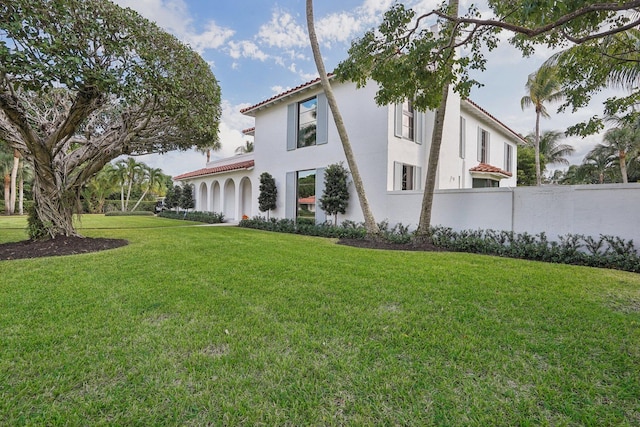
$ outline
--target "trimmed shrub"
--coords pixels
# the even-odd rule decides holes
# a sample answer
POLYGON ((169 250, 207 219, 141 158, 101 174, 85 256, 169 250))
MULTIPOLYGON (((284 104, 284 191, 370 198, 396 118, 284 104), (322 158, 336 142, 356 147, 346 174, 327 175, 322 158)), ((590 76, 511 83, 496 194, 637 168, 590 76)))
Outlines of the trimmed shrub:
POLYGON ((144 211, 128 211, 124 212, 120 211, 111 211, 105 213, 105 216, 152 216, 154 212, 144 211))
POLYGON ((453 251, 468 252, 558 263, 616 269, 634 272, 640 272, 640 255, 634 245, 632 240, 627 241, 615 236, 602 235, 598 238, 576 234, 569 234, 559 237, 559 242, 549 241, 544 232, 534 235, 526 233, 516 233, 509 231, 483 230, 469 230, 455 231, 447 227, 431 227, 431 238, 433 243, 442 248, 453 251))
POLYGON ((363 225, 353 222, 346 222, 339 226, 335 226, 330 221, 323 224, 315 224, 312 220, 302 219, 297 222, 290 219, 280 219, 272 218, 268 220, 263 217, 256 216, 250 219, 243 219, 239 224, 240 227, 250 228, 268 231, 332 238, 360 239, 365 237, 366 231, 363 225))
POLYGON ((183 212, 168 211, 163 211, 165 212, 158 213, 157 216, 167 218, 185 220, 206 223, 211 224, 224 223, 224 213, 193 211, 194 212, 181 211, 183 212))

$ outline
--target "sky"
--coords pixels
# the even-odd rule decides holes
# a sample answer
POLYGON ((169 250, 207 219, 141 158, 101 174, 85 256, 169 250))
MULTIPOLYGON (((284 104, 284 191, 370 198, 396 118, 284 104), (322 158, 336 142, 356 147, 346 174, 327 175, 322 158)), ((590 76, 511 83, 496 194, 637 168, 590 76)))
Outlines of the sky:
MULTIPOLYGON (((212 154, 212 159, 233 156, 237 147, 250 140, 240 132, 254 125, 252 118, 241 114, 239 110, 318 77, 309 45, 306 27, 305 0, 239 0, 233 1, 211 0, 113 0, 122 7, 130 7, 174 35, 197 51, 209 64, 220 85, 222 93, 222 117, 220 127, 221 150, 212 154)), ((487 54, 487 70, 472 75, 484 85, 471 91, 470 98, 513 130, 525 135, 534 131, 535 113, 533 109, 521 110, 520 100, 526 94, 525 87, 528 75, 536 70, 552 52, 542 48, 529 58, 525 58, 507 43, 508 33, 503 33, 501 47, 487 54)), ((351 41, 378 24, 384 12, 393 4, 393 0, 315 0, 314 7, 316 30, 327 70, 331 70, 346 58, 351 41)), ((183 152, 172 152, 162 155, 141 156, 137 159, 172 176, 206 167, 206 156, 194 150, 183 152)), ((589 107, 574 113, 555 114, 555 106, 547 106, 552 118, 542 121, 541 130, 564 130, 571 125, 602 112, 602 102, 607 96, 596 96, 589 107)), ((568 160, 578 165, 593 145, 601 141, 600 134, 585 139, 570 137, 563 142, 574 146, 577 152, 568 160)), ((433 0, 403 1, 406 6, 425 12, 434 8, 438 2, 433 0)), ((461 12, 471 3, 461 0, 461 12)))

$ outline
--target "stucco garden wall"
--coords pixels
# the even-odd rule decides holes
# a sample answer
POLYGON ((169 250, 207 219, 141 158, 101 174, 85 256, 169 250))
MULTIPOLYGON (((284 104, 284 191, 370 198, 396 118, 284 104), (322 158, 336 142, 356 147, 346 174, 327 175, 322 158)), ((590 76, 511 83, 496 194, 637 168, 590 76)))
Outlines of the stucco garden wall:
MULTIPOLYGON (((632 240, 640 247, 640 184, 609 184, 605 185, 525 187, 509 188, 496 188, 465 190, 438 190, 434 196, 432 224, 447 226, 456 230, 469 229, 486 229, 509 230, 534 234, 545 232, 551 240, 568 233, 589 235, 596 237, 602 234, 618 236, 626 240, 632 240)), ((401 222, 414 228, 419 218, 419 212, 422 196, 419 192, 390 192, 388 196, 388 204, 385 217, 392 223, 401 222)))

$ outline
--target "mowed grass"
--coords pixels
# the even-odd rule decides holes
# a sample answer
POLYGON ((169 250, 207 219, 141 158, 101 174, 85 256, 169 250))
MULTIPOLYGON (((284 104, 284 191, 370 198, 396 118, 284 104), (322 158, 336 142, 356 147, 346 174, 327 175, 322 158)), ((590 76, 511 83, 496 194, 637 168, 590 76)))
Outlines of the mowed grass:
MULTIPOLYGON (((640 425, 640 274, 464 254, 366 250, 341 246, 330 240, 228 227, 177 227, 173 220, 135 217, 138 228, 124 226, 130 218, 89 217, 83 220, 85 236, 127 238, 129 246, 99 253, 31 260, 0 261, 0 425, 590 425, 640 425)), ((5 232, 0 222, 0 241, 5 232)))

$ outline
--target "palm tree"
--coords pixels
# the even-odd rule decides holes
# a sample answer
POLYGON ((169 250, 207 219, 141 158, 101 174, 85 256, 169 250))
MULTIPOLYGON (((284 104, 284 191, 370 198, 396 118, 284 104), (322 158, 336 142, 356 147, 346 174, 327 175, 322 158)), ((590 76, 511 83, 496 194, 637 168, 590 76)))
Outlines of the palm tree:
POLYGON ((611 154, 610 148, 601 144, 597 144, 586 156, 583 161, 583 165, 590 165, 594 173, 596 173, 598 178, 598 183, 603 184, 607 175, 610 175, 611 167, 614 160, 611 154))
POLYGON ((635 158, 640 150, 640 141, 638 138, 638 131, 629 125, 623 127, 613 128, 606 131, 603 138, 604 146, 609 152, 611 156, 616 158, 619 165, 621 175, 623 183, 628 183, 627 162, 628 157, 631 159, 635 158))
MULTIPOLYGON (((547 164, 556 164, 569 165, 569 161, 565 156, 571 155, 575 152, 575 148, 568 144, 561 144, 560 141, 564 136, 564 132, 553 130, 542 132, 539 142, 541 161, 541 169, 545 171, 547 164)), ((535 147, 535 134, 526 135, 525 139, 529 145, 533 148, 535 147)))
POLYGON ((220 141, 216 141, 216 142, 206 146, 198 148, 196 150, 206 155, 206 162, 209 163, 211 155, 211 151, 218 151, 221 149, 221 145, 220 141))
POLYGON ((133 185, 136 180, 143 171, 143 164, 139 163, 132 157, 127 157, 129 158, 120 160, 116 164, 116 174, 119 180, 121 191, 121 207, 123 212, 127 211, 133 185), (125 195, 125 187, 126 189, 126 198, 125 195))
POLYGON ((14 149, 13 156, 13 166, 11 171, 10 182, 10 201, 9 212, 12 216, 15 212, 15 208, 17 192, 17 178, 21 155, 19 151, 14 149))
POLYGON ((254 143, 249 141, 246 141, 244 145, 238 147, 235 151, 236 154, 244 154, 249 153, 254 151, 254 143))
POLYGON ((19 215, 24 215, 24 187, 25 181, 32 183, 33 177, 33 170, 29 163, 25 163, 24 158, 20 159, 20 165, 18 171, 18 209, 19 215))
POLYGON ((104 205, 107 198, 109 196, 117 191, 119 186, 119 178, 118 169, 110 163, 107 163, 100 172, 97 173, 88 183, 83 193, 85 198, 89 203, 89 207, 93 212, 102 213, 104 210, 104 205))
POLYGON ((154 192, 160 185, 164 183, 162 169, 158 168, 152 168, 146 165, 143 166, 145 179, 142 184, 145 188, 142 194, 135 205, 131 210, 135 211, 138 206, 149 192, 150 191, 154 192))
POLYGON ((521 100, 521 107, 523 110, 527 107, 534 106, 536 114, 535 137, 534 141, 536 173, 536 185, 541 185, 540 145, 540 117, 550 117, 544 104, 550 102, 554 102, 562 100, 564 96, 561 90, 555 67, 549 66, 542 66, 538 71, 529 75, 528 80, 525 86, 528 92, 521 100))

